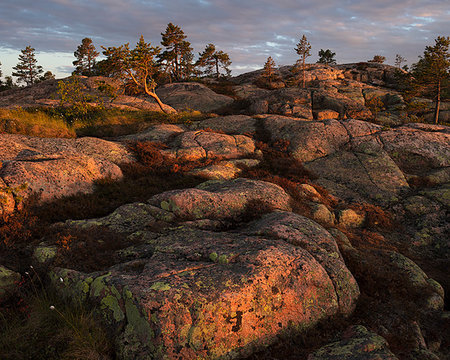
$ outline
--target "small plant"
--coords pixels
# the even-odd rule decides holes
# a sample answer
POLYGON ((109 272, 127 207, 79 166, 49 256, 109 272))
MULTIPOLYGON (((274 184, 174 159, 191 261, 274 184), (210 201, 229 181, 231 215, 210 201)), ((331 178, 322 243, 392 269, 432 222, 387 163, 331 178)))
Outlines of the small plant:
POLYGON ((88 120, 88 115, 93 106, 89 103, 96 102, 97 104, 97 109, 102 109, 103 105, 99 99, 86 93, 82 84, 77 76, 72 76, 69 81, 59 81, 57 93, 60 97, 60 101, 58 109, 59 113, 66 121, 69 125, 73 125, 77 121, 84 121, 88 120))
POLYGON ((367 99, 365 104, 366 106, 371 112, 375 121, 376 120, 378 119, 378 113, 381 111, 385 110, 385 107, 383 102, 380 98, 376 96, 373 96, 368 99, 367 99))

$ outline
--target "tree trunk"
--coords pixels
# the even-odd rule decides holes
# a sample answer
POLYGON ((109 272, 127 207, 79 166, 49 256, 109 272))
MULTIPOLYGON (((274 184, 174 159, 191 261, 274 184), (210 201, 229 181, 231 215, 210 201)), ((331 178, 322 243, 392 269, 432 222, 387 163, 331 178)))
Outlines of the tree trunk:
POLYGON ((302 68, 302 87, 305 88, 305 56, 303 57, 302 68))
POLYGON ((435 124, 438 124, 439 120, 440 103, 441 87, 441 81, 439 78, 437 85, 436 103, 434 115, 434 120, 435 124))
POLYGON ((218 64, 219 62, 217 58, 215 59, 216 71, 216 78, 219 79, 219 64, 218 64))

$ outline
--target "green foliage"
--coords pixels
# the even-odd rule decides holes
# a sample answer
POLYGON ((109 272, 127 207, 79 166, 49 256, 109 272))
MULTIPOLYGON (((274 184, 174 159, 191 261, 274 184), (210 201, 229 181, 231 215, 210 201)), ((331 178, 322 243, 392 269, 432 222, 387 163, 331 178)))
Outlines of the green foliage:
POLYGON ((74 54, 77 60, 73 61, 73 65, 77 67, 76 68, 73 74, 91 76, 93 73, 93 69, 95 66, 95 58, 100 54, 96 50, 90 38, 82 38, 82 44, 78 46, 74 54))
POLYGON ((220 76, 220 67, 225 71, 227 77, 231 76, 231 71, 229 68, 231 62, 228 54, 222 51, 217 51, 214 44, 210 43, 205 48, 204 52, 199 54, 199 58, 195 65, 200 67, 205 68, 204 72, 207 76, 215 73, 217 80, 220 76))
POLYGON ((261 76, 266 79, 269 83, 275 78, 275 68, 276 66, 274 60, 273 61, 272 57, 268 57, 268 58, 265 64, 264 65, 263 72, 261 76))
POLYGON ((25 49, 21 50, 21 54, 19 56, 19 63, 13 68, 14 72, 13 71, 12 76, 17 77, 19 82, 24 82, 28 85, 31 85, 39 81, 38 75, 43 72, 42 66, 37 65, 37 61, 35 58, 35 49, 28 45, 25 49))
POLYGON ((91 102, 97 102, 96 111, 102 109, 103 105, 97 97, 87 94, 83 85, 77 76, 73 76, 67 81, 59 81, 57 93, 59 95, 60 99, 59 107, 56 109, 56 113, 63 117, 69 125, 73 125, 77 121, 86 122, 90 120, 89 114, 92 113, 92 108, 91 102))
POLYGON ((374 59, 368 60, 369 63, 377 63, 381 64, 385 62, 386 58, 384 56, 380 55, 376 55, 372 58, 374 59))
POLYGON ((104 48, 103 54, 107 57, 108 69, 115 78, 121 80, 124 85, 130 86, 142 90, 148 95, 155 99, 162 111, 165 111, 164 105, 154 91, 157 85, 156 80, 158 73, 158 66, 154 58, 162 51, 159 47, 153 47, 150 43, 146 43, 142 34, 134 49, 130 50, 128 43, 117 47, 104 48))
POLYGON ((450 38, 439 36, 435 41, 435 45, 426 47, 423 55, 417 63, 412 66, 412 73, 417 83, 417 92, 422 95, 429 96, 434 99, 436 104, 434 117, 436 125, 438 122, 441 98, 449 96, 449 81, 450 77, 449 73, 450 65, 450 56, 449 52, 450 38))
POLYGON ((329 49, 325 50, 321 49, 318 54, 319 55, 319 59, 317 62, 317 63, 326 64, 336 64, 336 61, 334 57, 335 57, 336 53, 333 52, 329 49))
POLYGON ((383 110, 385 110, 385 107, 383 101, 377 96, 373 96, 369 98, 367 98, 365 103, 366 107, 371 111, 375 121, 378 117, 378 113, 383 110))
POLYGON ((159 54, 159 62, 163 64, 164 68, 164 73, 168 76, 171 82, 173 76, 175 81, 179 81, 189 79, 193 71, 193 63, 192 65, 193 58, 192 47, 190 47, 190 42, 186 41, 186 36, 181 28, 170 22, 167 26, 165 33, 161 33, 162 37, 161 43, 166 49, 163 53, 159 54))

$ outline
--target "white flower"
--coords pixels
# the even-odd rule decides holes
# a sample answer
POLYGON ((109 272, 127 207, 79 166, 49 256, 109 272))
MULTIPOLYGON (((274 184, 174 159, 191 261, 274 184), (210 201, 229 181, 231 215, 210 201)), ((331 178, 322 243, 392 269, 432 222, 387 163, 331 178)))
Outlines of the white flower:
POLYGON ((55 310, 55 308, 52 304, 50 307, 50 310, 55 310))
POLYGON ((61 277, 59 278, 60 282, 64 282, 63 278, 61 277))

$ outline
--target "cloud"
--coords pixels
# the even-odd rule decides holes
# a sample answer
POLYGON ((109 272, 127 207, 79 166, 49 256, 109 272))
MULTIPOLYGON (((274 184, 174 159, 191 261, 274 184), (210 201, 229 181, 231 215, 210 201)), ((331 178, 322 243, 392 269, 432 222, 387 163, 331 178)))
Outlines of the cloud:
MULTIPOLYGON (((115 46, 128 42, 134 44, 140 34, 155 45, 160 45, 161 35, 169 21, 177 24, 184 30, 196 53, 201 52, 208 43, 214 43, 220 49, 229 53, 235 70, 241 72, 258 64, 262 66, 269 55, 275 55, 279 63, 286 64, 293 63, 296 58, 294 46, 305 33, 312 46, 311 62, 316 61, 318 50, 328 48, 336 52, 339 63, 366 60, 380 53, 393 62, 396 53, 400 53, 413 62, 434 39, 448 26, 450 15, 447 0, 399 0, 395 2, 388 0, 348 0, 337 1, 325 0, 318 2, 302 0, 245 0, 126 0, 2 0, 0 4, 0 61, 8 55, 1 49, 11 49, 18 51, 29 44, 42 53, 65 53, 71 55, 84 37, 92 38, 97 48, 101 46, 115 46)), ((54 67, 71 65, 71 59, 68 64, 59 64, 54 67)))

